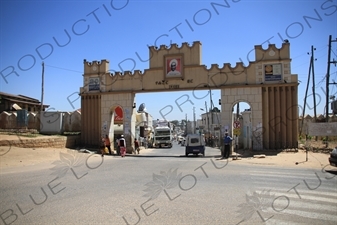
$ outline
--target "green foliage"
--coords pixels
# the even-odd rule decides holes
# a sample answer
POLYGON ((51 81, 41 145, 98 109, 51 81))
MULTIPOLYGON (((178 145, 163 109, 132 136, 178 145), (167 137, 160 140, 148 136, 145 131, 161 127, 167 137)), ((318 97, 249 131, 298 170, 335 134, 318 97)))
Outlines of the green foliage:
POLYGON ((220 112, 220 110, 216 107, 215 106, 212 110, 212 112, 220 112))
POLYGON ((176 126, 179 126, 179 121, 178 120, 174 120, 170 122, 176 126))

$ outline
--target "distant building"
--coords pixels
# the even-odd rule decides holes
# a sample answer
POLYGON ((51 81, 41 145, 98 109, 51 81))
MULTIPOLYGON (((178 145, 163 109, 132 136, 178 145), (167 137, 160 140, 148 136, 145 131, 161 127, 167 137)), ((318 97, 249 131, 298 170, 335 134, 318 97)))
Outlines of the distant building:
MULTIPOLYGON (((15 111, 23 109, 25 109, 29 112, 36 112, 41 111, 41 103, 39 100, 29 97, 22 95, 14 95, 2 92, 0 92, 0 113, 4 111, 8 112, 15 111)), ((43 105, 43 111, 46 111, 44 110, 50 106, 48 105, 43 105)))

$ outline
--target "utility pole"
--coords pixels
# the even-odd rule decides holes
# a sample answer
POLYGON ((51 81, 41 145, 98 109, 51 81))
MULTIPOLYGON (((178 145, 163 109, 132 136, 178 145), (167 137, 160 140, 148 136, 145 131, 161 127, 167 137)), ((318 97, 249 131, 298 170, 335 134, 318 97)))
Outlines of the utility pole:
POLYGON ((205 101, 205 107, 207 115, 207 119, 206 117, 207 121, 205 122, 207 122, 209 137, 210 135, 210 128, 209 117, 209 113, 207 107, 207 101, 205 101))
MULTIPOLYGON (((238 141, 238 136, 236 133, 235 138, 235 146, 236 158, 237 160, 238 145, 239 144, 238 141)), ((236 121, 240 122, 239 121, 239 101, 237 104, 236 121)))
POLYGON ((304 120, 305 113, 306 103, 308 91, 310 80, 311 71, 312 63, 312 56, 311 54, 310 63, 308 75, 308 79, 306 89, 304 101, 303 111, 302 116, 302 120, 300 130, 300 137, 302 134, 302 132, 304 120))
POLYGON ((317 49, 312 46, 311 47, 311 53, 312 57, 311 57, 312 73, 312 84, 313 84, 312 89, 313 95, 314 109, 314 113, 315 123, 317 119, 316 105, 315 88, 315 79, 314 66, 314 62, 316 59, 314 57, 314 50, 315 50, 317 49))
POLYGON ((236 120, 239 121, 239 101, 237 104, 237 110, 236 115, 237 113, 236 117, 236 120))
MULTIPOLYGON (((210 126, 213 132, 213 123, 214 125, 213 116, 213 108, 212 93, 210 88, 210 106, 211 120, 210 125, 212 126, 210 126)), ((210 133, 213 134, 213 133, 214 132, 210 133)))
POLYGON ((187 114, 185 114, 185 135, 187 135, 187 114))
POLYGON ((196 118, 195 111, 195 107, 193 107, 193 114, 194 128, 194 134, 196 134, 196 118))
MULTIPOLYGON (((311 47, 311 58, 312 74, 312 89, 313 95, 314 111, 314 120, 316 123, 317 119, 316 106, 315 87, 315 81, 314 66, 314 62, 316 59, 314 57, 314 50, 315 50, 317 49, 312 46, 311 47)), ((317 142, 318 137, 316 135, 315 139, 317 142)))
MULTIPOLYGON (((40 119, 42 114, 43 109, 43 105, 44 91, 44 62, 42 62, 42 85, 41 100, 41 104, 40 113, 41 111, 40 115, 40 119)), ((40 121, 41 123, 41 120, 40 121)))
MULTIPOLYGON (((337 37, 336 40, 332 41, 332 35, 329 35, 328 53, 328 63, 327 67, 326 82, 326 121, 328 124, 329 118, 329 105, 328 107, 329 101, 329 90, 330 68, 330 64, 333 63, 336 65, 336 61, 330 61, 331 59, 331 43, 333 42, 337 42, 337 37)), ((326 149, 328 146, 328 136, 326 136, 326 149)))

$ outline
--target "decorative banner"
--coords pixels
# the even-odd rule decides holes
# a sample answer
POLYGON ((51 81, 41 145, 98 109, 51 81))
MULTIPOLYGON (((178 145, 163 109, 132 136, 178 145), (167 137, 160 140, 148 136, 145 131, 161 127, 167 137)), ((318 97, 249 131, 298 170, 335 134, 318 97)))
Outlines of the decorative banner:
POLYGON ((118 105, 115 109, 114 116, 114 124, 123 124, 123 109, 119 106, 118 105))

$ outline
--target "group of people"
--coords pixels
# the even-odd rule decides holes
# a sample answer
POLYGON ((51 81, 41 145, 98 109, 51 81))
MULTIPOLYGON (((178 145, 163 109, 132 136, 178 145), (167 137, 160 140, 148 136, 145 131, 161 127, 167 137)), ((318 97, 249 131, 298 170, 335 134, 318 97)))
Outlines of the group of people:
MULTIPOLYGON (((121 157, 125 157, 126 151, 126 142, 124 136, 125 135, 121 135, 119 139, 116 139, 117 150, 117 154, 121 156, 121 157)), ((231 143, 233 139, 229 136, 228 132, 225 132, 225 135, 223 140, 224 142, 223 158, 229 158, 230 148, 231 143)), ((108 135, 106 135, 106 136, 102 138, 101 151, 101 155, 103 158, 106 152, 105 151, 106 147, 107 148, 110 155, 112 155, 111 148, 111 143, 108 135)), ((137 153, 139 154, 140 149, 140 145, 138 140, 135 137, 134 141, 135 151, 139 152, 137 153)))
MULTIPOLYGON (((117 138, 116 141, 117 156, 118 155, 122 156, 120 157, 125 157, 126 153, 126 142, 124 136, 125 135, 121 135, 120 138, 117 138)), ((104 135, 106 136, 102 138, 101 142, 101 155, 103 158, 106 153, 107 155, 106 148, 111 156, 112 154, 111 147, 111 143, 110 139, 108 135, 104 135)), ((135 152, 138 152, 139 155, 140 150, 140 146, 139 141, 135 138, 134 140, 135 152)))
POLYGON ((213 147, 218 147, 219 145, 219 140, 218 136, 211 136, 205 139, 206 146, 213 147))
MULTIPOLYGON (((126 151, 126 142, 124 136, 125 135, 121 135, 119 139, 116 140, 117 146, 117 154, 123 157, 125 157, 126 151)), ((108 135, 104 135, 106 136, 102 138, 101 143, 101 155, 103 158, 106 152, 106 147, 110 155, 112 155, 111 147, 111 143, 110 139, 108 135)))
MULTIPOLYGON (((225 135, 223 141, 224 147, 222 153, 222 158, 226 158, 225 159, 229 158, 230 151, 230 147, 231 143, 233 140, 231 136, 229 136, 229 134, 226 130, 225 135)), ((216 136, 211 136, 213 137, 205 138, 205 142, 207 146, 213 147, 220 146, 218 137, 216 136)))

